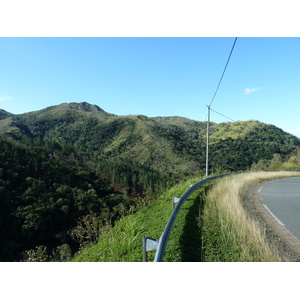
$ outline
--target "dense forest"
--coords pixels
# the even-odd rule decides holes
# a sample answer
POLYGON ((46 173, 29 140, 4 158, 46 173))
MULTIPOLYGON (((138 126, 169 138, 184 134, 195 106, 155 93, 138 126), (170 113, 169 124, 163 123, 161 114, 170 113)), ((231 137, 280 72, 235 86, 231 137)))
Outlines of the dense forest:
MULTIPOLYGON (((86 244, 95 242, 100 230, 109 230, 116 220, 127 214, 132 213, 151 202, 163 191, 176 183, 189 177, 203 175, 205 170, 206 127, 205 123, 178 117, 164 117, 150 118, 141 115, 133 116, 117 116, 106 112, 97 106, 85 103, 66 103, 26 114, 16 115, 0 110, 0 228, 1 234, 0 261, 32 261, 38 251, 42 251, 47 260, 65 260, 86 244)), ((210 172, 235 171, 262 168, 266 169, 283 167, 296 168, 299 163, 298 149, 300 140, 276 127, 255 121, 211 124, 210 172)))
POLYGON ((135 202, 122 194, 115 191, 93 172, 74 166, 68 166, 48 157, 48 153, 40 149, 28 149, 19 146, 3 138, 0 138, 0 212, 0 238, 1 242, 0 257, 2 261, 18 260, 23 259, 21 255, 24 251, 40 245, 46 245, 51 251, 58 250, 63 245, 68 245, 72 251, 78 250, 79 243, 72 239, 67 231, 76 226, 76 220, 84 216, 95 213, 100 225, 112 225, 114 221, 122 216, 135 207, 135 202))

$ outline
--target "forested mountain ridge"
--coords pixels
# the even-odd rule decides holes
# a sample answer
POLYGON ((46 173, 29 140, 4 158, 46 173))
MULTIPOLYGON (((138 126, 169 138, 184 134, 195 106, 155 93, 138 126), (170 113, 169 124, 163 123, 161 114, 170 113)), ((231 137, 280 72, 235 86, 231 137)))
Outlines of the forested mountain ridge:
POLYGON ((174 127, 167 125, 162 125, 149 118, 141 115, 123 116, 116 116, 105 112, 95 106, 84 103, 70 103, 48 108, 38 111, 10 117, 0 121, 0 133, 4 134, 11 137, 16 140, 36 139, 40 139, 46 142, 56 142, 62 144, 70 144, 79 152, 90 152, 94 157, 109 158, 124 158, 137 160, 140 163, 154 168, 166 171, 171 168, 173 172, 177 170, 186 170, 188 169, 186 160, 182 158, 180 144, 187 140, 186 131, 179 127, 174 127), (179 145, 174 145, 177 140, 179 145), (173 164, 178 167, 172 168, 173 164))
POLYGON ((12 114, 8 112, 7 112, 4 110, 0 109, 0 120, 7 118, 11 116, 12 116, 12 114))
MULTIPOLYGON (((58 249, 68 249, 75 252, 82 240, 71 239, 70 232, 74 232, 78 220, 91 220, 102 226, 112 226, 114 221, 126 214, 133 212, 154 199, 164 190, 181 180, 191 176, 205 174, 206 123, 179 117, 157 117, 151 118, 141 115, 119 116, 105 112, 99 106, 84 103, 66 103, 37 111, 15 115, 0 109, 0 217, 1 243, 0 260, 20 260, 24 251, 40 245, 48 246, 48 251, 58 253, 58 249)), ((271 160, 275 154, 287 159, 300 146, 300 139, 276 127, 256 121, 211 123, 210 167, 212 171, 224 170, 233 171, 250 169, 252 165, 262 161, 271 160)))
MULTIPOLYGON (((0 133, 22 143, 30 141, 49 143, 71 148, 77 156, 86 158, 102 168, 107 162, 132 161, 163 174, 168 177, 194 175, 204 170, 205 166, 206 123, 179 117, 157 117, 151 118, 141 115, 118 116, 106 112, 97 106, 82 101, 82 103, 66 103, 36 111, 18 115, 13 115, 4 111, 0 111, 0 133)), ((210 131, 211 165, 213 169, 220 168, 231 170, 248 169, 260 159, 271 159, 274 153, 278 153, 284 157, 300 145, 298 138, 274 126, 255 121, 241 121, 239 122, 226 122, 218 124, 211 122, 210 131)))

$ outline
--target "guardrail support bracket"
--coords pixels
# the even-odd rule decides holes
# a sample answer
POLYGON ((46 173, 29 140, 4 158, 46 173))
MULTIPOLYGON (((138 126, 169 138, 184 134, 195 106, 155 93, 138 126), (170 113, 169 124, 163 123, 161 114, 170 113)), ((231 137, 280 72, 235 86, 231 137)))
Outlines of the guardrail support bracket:
POLYGON ((172 209, 174 209, 176 203, 177 204, 179 202, 180 198, 176 197, 172 197, 172 209))
POLYGON ((157 250, 158 244, 159 243, 159 239, 155 239, 150 237, 144 236, 143 239, 143 261, 146 262, 147 262, 147 252, 155 250, 157 250))

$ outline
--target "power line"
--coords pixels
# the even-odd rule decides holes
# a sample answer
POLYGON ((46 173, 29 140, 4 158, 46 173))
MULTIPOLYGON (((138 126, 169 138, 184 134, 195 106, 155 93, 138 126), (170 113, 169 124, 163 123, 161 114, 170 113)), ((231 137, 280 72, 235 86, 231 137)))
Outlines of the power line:
POLYGON ((208 177, 209 158, 209 132, 210 114, 211 106, 213 102, 218 90, 221 83, 226 70, 234 48, 237 40, 237 37, 236 37, 230 53, 228 58, 224 69, 218 85, 213 97, 209 106, 207 106, 208 108, 208 113, 207 130, 207 137, 206 154, 206 177, 208 177))
POLYGON ((228 64, 231 57, 231 55, 235 46, 237 39, 237 37, 236 37, 230 53, 226 64, 221 77, 218 85, 213 97, 209 106, 209 108, 212 104, 216 95, 222 80, 226 70, 228 64))
MULTIPOLYGON (((232 122, 237 122, 237 121, 233 119, 218 112, 210 108, 210 110, 224 117, 229 120, 234 121, 232 122)), ((204 121, 202 122, 207 122, 208 114, 207 114, 204 121)))
POLYGON ((234 122, 236 122, 236 121, 218 112, 210 108, 212 111, 230 120, 234 122))

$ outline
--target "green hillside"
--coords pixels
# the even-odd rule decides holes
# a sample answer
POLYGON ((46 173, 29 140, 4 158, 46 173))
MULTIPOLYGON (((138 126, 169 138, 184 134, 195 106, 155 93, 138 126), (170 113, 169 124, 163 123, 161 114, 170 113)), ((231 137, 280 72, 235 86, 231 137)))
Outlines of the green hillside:
POLYGON ((9 113, 4 110, 0 109, 0 120, 3 119, 7 118, 13 115, 9 113))
POLYGON ((112 225, 114 221, 123 216, 130 209, 134 212, 136 205, 134 201, 115 191, 110 187, 94 172, 49 158, 46 152, 39 148, 34 149, 20 146, 0 137, 0 245, 0 261, 11 261, 23 259, 22 254, 25 250, 34 248, 42 244, 49 248, 50 253, 59 251, 60 247, 65 244, 72 252, 78 250, 79 244, 77 240, 72 240, 67 231, 76 226, 76 220, 97 211, 97 222, 103 226, 108 224, 112 225))
POLYGON ((241 138, 245 138, 247 135, 256 130, 256 128, 264 126, 263 125, 263 124, 257 121, 238 121, 236 122, 226 122, 219 124, 213 124, 211 128, 211 134, 210 138, 212 142, 215 142, 219 140, 219 139, 224 140, 229 138, 236 139, 241 138))
MULTIPOLYGON (((79 222, 90 220, 105 227, 114 226, 115 221, 148 205, 160 197, 162 193, 177 183, 192 177, 200 177, 205 174, 206 123, 179 117, 159 117, 151 118, 141 115, 119 116, 106 112, 97 106, 84 102, 82 103, 67 103, 24 114, 15 115, 0 109, 0 196, 1 202, 0 223, 2 227, 0 260, 21 260, 25 252, 40 246, 46 246, 50 256, 60 251, 61 247, 68 249, 73 253, 78 250, 83 240, 92 238, 78 234, 79 222)), ((211 123, 210 163, 210 173, 215 172, 246 170, 260 166, 270 167, 274 165, 265 163, 277 157, 295 167, 300 139, 276 127, 256 121, 245 121, 219 124, 211 123)))
MULTIPOLYGON (((162 173, 167 176, 176 175, 197 175, 205 169, 206 126, 205 122, 199 122, 179 117, 162 117, 150 118, 141 115, 119 116, 107 113, 97 106, 84 103, 67 103, 37 111, 15 116, 3 111, 0 123, 0 133, 22 142, 30 140, 41 141, 45 143, 56 143, 70 146, 80 157, 85 155, 96 164, 106 161, 125 159, 134 161, 162 173)), ((210 140, 212 170, 220 168, 231 170, 244 169, 250 168, 253 163, 257 163, 259 159, 271 159, 275 152, 285 157, 299 146, 299 139, 274 126, 254 121, 244 121, 242 122, 227 122, 219 124, 211 123, 210 140)))
MULTIPOLYGON (((115 227, 103 232, 99 238, 99 242, 92 246, 82 250, 72 261, 81 262, 87 261, 116 262, 143 262, 143 248, 142 239, 144 235, 159 239, 172 212, 171 202, 172 196, 180 197, 191 185, 200 180, 199 178, 194 178, 176 185, 160 195, 158 199, 146 207, 140 210, 135 215, 129 215, 120 220, 116 223, 115 227)), ((181 209, 176 219, 176 222, 170 236, 163 261, 175 262, 182 261, 200 261, 199 257, 200 253, 199 249, 189 242, 189 238, 193 239, 194 243, 199 243, 199 228, 196 223, 196 218, 199 217, 199 210, 200 200, 208 186, 201 188, 192 194, 181 209)), ((148 261, 153 261, 155 252, 153 251, 148 253, 148 261)))

